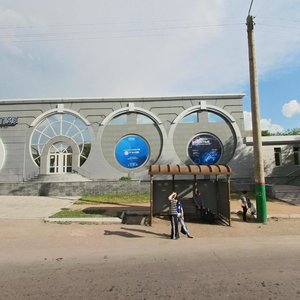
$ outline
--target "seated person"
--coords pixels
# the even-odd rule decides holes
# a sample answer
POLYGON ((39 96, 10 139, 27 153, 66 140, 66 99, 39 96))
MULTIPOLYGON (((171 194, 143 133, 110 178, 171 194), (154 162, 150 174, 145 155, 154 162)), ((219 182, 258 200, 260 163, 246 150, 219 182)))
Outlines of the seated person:
POLYGON ((194 195, 193 198, 194 203, 196 207, 196 210, 201 212, 202 214, 203 206, 203 199, 201 194, 199 190, 196 190, 194 195))

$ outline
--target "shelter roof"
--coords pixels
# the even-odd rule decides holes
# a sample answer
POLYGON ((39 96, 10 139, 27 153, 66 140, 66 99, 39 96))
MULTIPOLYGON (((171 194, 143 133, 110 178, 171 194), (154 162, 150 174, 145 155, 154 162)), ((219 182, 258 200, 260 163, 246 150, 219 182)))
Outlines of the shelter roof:
POLYGON ((151 175, 230 175, 231 173, 231 169, 229 166, 225 165, 177 165, 179 164, 173 165, 168 165, 170 164, 166 165, 150 165, 148 173, 151 175))

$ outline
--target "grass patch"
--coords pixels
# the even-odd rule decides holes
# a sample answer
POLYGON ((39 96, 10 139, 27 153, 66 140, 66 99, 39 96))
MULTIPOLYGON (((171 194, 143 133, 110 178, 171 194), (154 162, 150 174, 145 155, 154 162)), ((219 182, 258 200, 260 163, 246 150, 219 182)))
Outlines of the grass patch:
POLYGON ((121 181, 130 181, 133 179, 129 176, 124 176, 119 179, 121 181))
MULTIPOLYGON (((143 203, 149 203, 150 196, 149 193, 138 193, 134 194, 115 194, 93 195, 84 195, 73 204, 84 204, 95 203, 102 204, 100 203, 107 204, 120 204, 143 203)), ((240 200, 241 193, 231 193, 230 196, 230 200, 235 201, 240 200)), ((253 202, 256 198, 256 194, 252 192, 248 192, 249 199, 250 198, 253 202)), ((275 199, 271 198, 267 197, 267 201, 278 201, 275 199)))
POLYGON ((115 194, 93 195, 85 195, 83 196, 74 203, 76 204, 99 203, 110 204, 121 204, 142 203, 149 203, 150 196, 149 193, 138 193, 134 194, 115 194))
MULTIPOLYGON (((84 195, 73 204, 84 204, 95 203, 102 204, 100 203, 107 204, 124 204, 145 203, 149 203, 150 196, 149 193, 138 193, 134 194, 115 194, 93 195, 84 195)), ((231 193, 230 196, 230 200, 232 201, 236 201, 240 200, 241 193, 231 193)), ((255 201, 256 197, 255 193, 251 192, 247 192, 249 197, 252 201, 255 201)), ((278 201, 278 200, 268 197, 267 196, 267 201, 278 201)))
MULTIPOLYGON (((240 193, 231 193, 230 196, 230 200, 232 201, 236 201, 240 200, 240 199, 242 192, 240 193)), ((255 201, 256 200, 256 196, 255 193, 251 192, 248 192, 247 194, 251 201, 255 201)), ((273 201, 275 202, 279 200, 273 198, 267 197, 266 196, 266 200, 271 202, 273 201)))
MULTIPOLYGON (((99 217, 103 218, 104 217, 111 217, 111 215, 107 215, 102 213, 95 213, 95 211, 90 213, 85 212, 82 210, 71 210, 67 208, 65 208, 60 211, 49 217, 50 218, 84 218, 99 217)), ((100 212, 102 212, 101 209, 100 212)))

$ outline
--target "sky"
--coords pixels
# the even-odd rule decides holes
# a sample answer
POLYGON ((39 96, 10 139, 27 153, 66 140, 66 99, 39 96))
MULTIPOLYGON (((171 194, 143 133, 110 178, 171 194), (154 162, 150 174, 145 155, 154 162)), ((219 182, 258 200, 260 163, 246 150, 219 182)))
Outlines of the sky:
MULTIPOLYGON (((246 19, 249 11, 251 0, 68 0, 0 0, 0 99, 107 97, 183 96, 209 94, 245 94, 243 102, 245 129, 251 129, 251 106, 246 19)), ((249 13, 255 17, 254 32, 260 107, 261 129, 275 133, 300 127, 300 0, 254 0, 249 13)))

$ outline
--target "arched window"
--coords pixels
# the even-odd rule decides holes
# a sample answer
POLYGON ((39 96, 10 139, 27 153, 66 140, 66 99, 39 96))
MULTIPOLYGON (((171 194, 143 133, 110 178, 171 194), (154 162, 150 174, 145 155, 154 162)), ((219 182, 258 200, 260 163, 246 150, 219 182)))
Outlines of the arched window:
POLYGON ((74 115, 67 113, 63 114, 54 114, 49 116, 40 122, 36 127, 33 132, 31 139, 31 150, 32 156, 35 162, 39 167, 40 163, 40 157, 42 153, 44 146, 53 138, 57 136, 64 136, 72 139, 78 146, 80 150, 80 166, 84 163, 88 156, 90 152, 91 146, 91 136, 89 132, 88 127, 80 118, 74 115))

